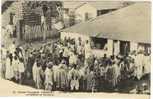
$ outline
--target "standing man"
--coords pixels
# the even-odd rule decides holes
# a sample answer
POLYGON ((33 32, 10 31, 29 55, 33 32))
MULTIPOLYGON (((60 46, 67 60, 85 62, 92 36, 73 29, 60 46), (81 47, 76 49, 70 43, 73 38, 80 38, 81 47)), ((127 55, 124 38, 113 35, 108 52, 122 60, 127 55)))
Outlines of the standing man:
POLYGON ((24 59, 23 58, 19 58, 18 73, 19 71, 19 83, 22 84, 23 83, 24 75, 25 68, 24 65, 24 59))
POLYGON ((53 74, 53 70, 52 66, 53 68, 53 63, 51 62, 50 61, 47 65, 47 67, 45 71, 45 89, 51 91, 52 91, 53 87, 53 76, 54 78, 53 74))
POLYGON ((43 33, 43 40, 46 40, 46 36, 47 28, 46 19, 48 8, 46 5, 43 5, 42 9, 43 11, 43 15, 41 17, 41 29, 43 33))

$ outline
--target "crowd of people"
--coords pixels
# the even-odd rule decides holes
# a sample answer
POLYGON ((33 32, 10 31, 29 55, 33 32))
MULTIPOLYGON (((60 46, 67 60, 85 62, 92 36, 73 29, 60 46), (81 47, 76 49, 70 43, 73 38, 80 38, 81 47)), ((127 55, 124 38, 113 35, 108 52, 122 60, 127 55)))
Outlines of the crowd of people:
POLYGON ((56 42, 47 43, 42 45, 38 48, 34 48, 31 43, 27 43, 24 45, 16 46, 14 41, 11 47, 7 50, 4 45, 2 45, 1 52, 2 58, 1 56, 1 61, 2 65, 0 69, 0 74, 2 78, 16 82, 20 84, 25 84, 26 80, 29 84, 33 82, 33 87, 39 89, 43 89, 51 91, 55 90, 66 91, 88 91, 97 92, 106 90, 118 90, 120 86, 124 86, 122 82, 128 79, 133 80, 137 80, 137 81, 141 80, 143 76, 150 74, 150 54, 146 53, 142 50, 138 51, 134 51, 125 55, 119 55, 115 56, 115 55, 108 56, 106 52, 103 57, 98 57, 90 52, 90 44, 88 40, 83 43, 80 37, 77 40, 68 38, 63 39, 65 40, 60 40, 56 42))

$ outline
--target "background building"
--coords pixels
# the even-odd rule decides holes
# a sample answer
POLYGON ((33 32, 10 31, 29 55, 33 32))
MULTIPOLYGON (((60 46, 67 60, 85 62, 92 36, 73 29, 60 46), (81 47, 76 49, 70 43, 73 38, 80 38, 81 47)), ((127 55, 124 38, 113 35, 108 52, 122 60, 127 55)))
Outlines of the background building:
POLYGON ((78 23, 89 20, 89 19, 93 19, 100 15, 108 13, 115 10, 119 9, 128 5, 132 4, 134 2, 128 2, 126 3, 121 1, 115 2, 110 2, 102 1, 104 2, 96 1, 97 2, 87 1, 89 2, 81 1, 76 2, 70 1, 67 1, 63 2, 64 18, 64 20, 68 20, 69 19, 70 24, 65 26, 69 27, 67 26, 71 25, 70 26, 75 24, 78 23))
POLYGON ((103 55, 104 53, 108 53, 108 55, 117 54, 123 54, 123 55, 130 52, 140 50, 138 49, 144 50, 150 53, 151 33, 151 29, 150 25, 151 19, 150 10, 151 6, 150 3, 149 3, 141 2, 143 3, 139 3, 133 4, 129 6, 112 12, 104 15, 102 15, 92 20, 75 25, 69 28, 65 29, 61 31, 61 39, 62 39, 66 36, 77 39, 79 37, 80 37, 84 40, 89 40, 92 42, 91 49, 93 49, 93 54, 98 53, 95 55, 103 55), (107 47, 107 50, 104 49, 107 47))

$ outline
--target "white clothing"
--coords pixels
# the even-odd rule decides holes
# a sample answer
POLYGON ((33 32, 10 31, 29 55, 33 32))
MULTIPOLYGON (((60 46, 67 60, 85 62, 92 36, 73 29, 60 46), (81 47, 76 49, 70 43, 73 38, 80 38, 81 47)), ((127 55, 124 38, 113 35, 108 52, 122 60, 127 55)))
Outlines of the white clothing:
POLYGON ((91 49, 89 44, 85 44, 85 59, 89 58, 91 55, 91 49))
POLYGON ((72 64, 76 64, 77 63, 77 59, 76 54, 75 56, 72 52, 69 59, 69 62, 72 66, 72 64))
POLYGON ((11 44, 9 48, 9 52, 13 54, 14 54, 14 53, 16 49, 15 45, 13 44, 11 44))
POLYGON ((36 62, 35 62, 32 69, 33 77, 33 79, 36 83, 36 72, 37 66, 36 62))
POLYGON ((71 90, 74 90, 74 87, 77 91, 79 88, 79 80, 71 80, 70 84, 71 88, 71 90))
POLYGON ((145 56, 144 59, 144 74, 146 74, 150 73, 151 69, 151 61, 150 56, 145 56))
POLYGON ((20 70, 17 70, 21 73, 23 73, 25 70, 24 64, 21 62, 19 62, 19 66, 18 69, 20 70))
POLYGON ((6 60, 6 68, 5 77, 6 79, 10 79, 14 77, 13 67, 12 67, 10 63, 10 59, 8 57, 6 60))
POLYGON ((41 24, 44 24, 45 22, 45 17, 43 16, 41 16, 41 24))
POLYGON ((47 68, 46 67, 45 74, 45 82, 46 84, 50 84, 53 85, 53 71, 51 69, 47 68))
POLYGON ((143 75, 143 65, 144 63, 143 58, 143 54, 138 54, 136 57, 135 63, 136 69, 135 74, 138 79, 140 79, 143 75))
POLYGON ((13 71, 16 72, 19 70, 19 62, 20 61, 16 60, 13 59, 12 63, 13 71))
POLYGON ((63 57, 64 55, 64 57, 68 57, 69 55, 69 51, 67 47, 64 47, 63 57))
POLYGON ((7 25, 7 30, 9 34, 13 35, 13 25, 7 25))

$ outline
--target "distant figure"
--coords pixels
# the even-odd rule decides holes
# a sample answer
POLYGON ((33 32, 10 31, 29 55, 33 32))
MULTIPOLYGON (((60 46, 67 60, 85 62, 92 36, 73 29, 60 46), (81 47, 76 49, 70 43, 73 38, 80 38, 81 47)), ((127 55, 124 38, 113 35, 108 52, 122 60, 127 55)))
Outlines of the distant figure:
POLYGON ((46 18, 43 14, 41 17, 41 30, 43 34, 43 40, 46 40, 46 36, 47 28, 46 22, 46 18))
POLYGON ((6 28, 7 32, 10 36, 10 38, 13 38, 13 34, 14 30, 13 25, 10 23, 9 23, 6 28))
POLYGON ((49 8, 45 5, 44 4, 42 8, 43 12, 43 15, 41 17, 41 30, 43 33, 43 40, 46 40, 46 36, 47 28, 46 20, 46 16, 48 9, 49 8))

